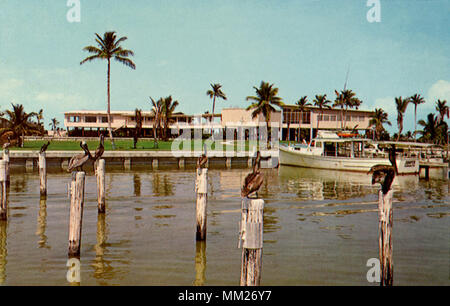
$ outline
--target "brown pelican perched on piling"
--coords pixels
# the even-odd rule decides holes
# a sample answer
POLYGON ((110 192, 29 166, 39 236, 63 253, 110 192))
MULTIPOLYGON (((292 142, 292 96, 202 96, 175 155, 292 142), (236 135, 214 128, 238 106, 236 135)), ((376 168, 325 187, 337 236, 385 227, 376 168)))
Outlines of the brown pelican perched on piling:
POLYGON ((77 171, 82 171, 82 167, 89 159, 93 159, 90 153, 87 145, 85 141, 82 142, 80 142, 80 146, 84 151, 84 153, 78 154, 74 156, 70 159, 67 171, 70 172, 75 169, 79 170, 77 171))
POLYGON ((204 144, 204 150, 201 156, 198 158, 197 163, 197 169, 205 168, 208 161, 206 148, 206 144, 204 144))
POLYGON ((100 136, 100 141, 99 145, 96 149, 95 153, 94 154, 93 160, 94 162, 98 160, 103 154, 105 149, 104 148, 104 137, 102 133, 100 136))
POLYGON ((257 198, 257 192, 262 184, 264 180, 264 175, 259 171, 260 169, 260 164, 261 158, 260 151, 257 151, 255 161, 254 159, 253 166, 253 171, 246 176, 244 183, 241 190, 241 196, 244 197, 248 197, 250 194, 255 193, 257 198))
POLYGON ((98 146, 95 151, 94 156, 92 157, 94 172, 95 172, 97 167, 96 167, 98 159, 100 159, 104 152, 105 151, 104 146, 104 136, 102 133, 100 136, 100 142, 98 146))
POLYGON ((50 144, 50 141, 46 142, 48 143, 45 143, 41 146, 40 153, 44 153, 47 149, 50 144))
POLYGON ((396 152, 395 145, 392 145, 392 147, 388 149, 389 153, 389 160, 391 163, 391 165, 376 165, 371 168, 368 174, 372 174, 372 184, 379 183, 381 184, 383 194, 387 194, 390 189, 391 191, 391 186, 393 181, 395 177, 398 173, 396 162, 396 152))

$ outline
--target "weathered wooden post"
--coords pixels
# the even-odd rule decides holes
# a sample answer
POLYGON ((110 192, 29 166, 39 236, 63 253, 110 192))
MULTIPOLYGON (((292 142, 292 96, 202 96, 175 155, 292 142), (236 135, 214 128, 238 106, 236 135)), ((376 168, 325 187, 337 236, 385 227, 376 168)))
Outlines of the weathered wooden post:
POLYGON ((98 208, 98 213, 105 213, 105 201, 106 203, 105 196, 106 191, 105 186, 105 159, 100 159, 97 164, 96 177, 97 175, 97 188, 98 208))
POLYGON ((3 159, 6 163, 6 183, 8 187, 10 183, 10 152, 8 148, 4 149, 3 150, 3 159))
POLYGON ((7 220, 7 184, 6 179, 7 173, 6 175, 7 162, 4 160, 0 160, 0 186, 1 184, 0 191, 1 191, 0 198, 0 220, 7 220))
POLYGON ((47 179, 46 160, 46 156, 45 152, 39 152, 39 162, 38 160, 39 165, 40 185, 40 196, 42 197, 46 197, 47 195, 47 179))
POLYGON ((246 197, 242 199, 242 212, 240 228, 241 228, 239 243, 239 248, 242 242, 242 256, 240 282, 240 286, 259 286, 261 278, 262 262, 263 236, 263 218, 264 200, 260 199, 250 199, 246 197))
POLYGON ((72 184, 71 199, 70 211, 69 230, 69 251, 68 253, 69 257, 80 257, 81 242, 82 223, 84 200, 85 174, 85 172, 72 172, 72 180, 76 180, 72 184))
POLYGON ((197 224, 196 239, 198 241, 206 240, 207 218, 207 176, 208 168, 202 168, 198 169, 197 168, 196 187, 197 198, 196 207, 196 220, 197 224))
POLYGON ((379 194, 379 203, 378 207, 379 213, 379 255, 381 272, 380 275, 380 286, 393 286, 393 247, 392 238, 393 216, 392 201, 393 203, 393 190, 389 190, 385 195, 380 189, 379 194))

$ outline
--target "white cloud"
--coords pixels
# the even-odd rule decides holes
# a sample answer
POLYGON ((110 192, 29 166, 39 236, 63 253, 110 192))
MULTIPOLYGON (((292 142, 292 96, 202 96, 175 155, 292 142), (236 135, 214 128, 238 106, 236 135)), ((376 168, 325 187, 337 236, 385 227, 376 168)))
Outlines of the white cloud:
POLYGON ((395 120, 397 111, 396 112, 395 99, 394 97, 385 97, 383 98, 379 98, 375 99, 374 109, 375 108, 380 108, 384 110, 389 115, 389 119, 390 121, 395 120))
POLYGON ((435 103, 438 99, 450 101, 450 82, 448 81, 443 80, 439 80, 431 86, 428 92, 428 95, 427 100, 432 102, 435 103))

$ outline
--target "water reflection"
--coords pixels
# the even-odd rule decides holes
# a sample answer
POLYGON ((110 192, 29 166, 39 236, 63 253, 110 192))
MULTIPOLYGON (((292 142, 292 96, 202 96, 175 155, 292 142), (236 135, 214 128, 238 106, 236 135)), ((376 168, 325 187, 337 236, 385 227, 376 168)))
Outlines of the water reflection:
POLYGON ((206 270, 206 241, 197 241, 196 244, 195 271, 196 273, 194 284, 192 285, 197 286, 203 286, 205 282, 206 276, 205 278, 206 270))
POLYGON ((7 221, 0 221, 0 285, 4 283, 6 279, 6 267, 7 259, 6 261, 7 253, 7 221))
POLYGON ((174 193, 173 188, 173 184, 167 174, 161 175, 159 173, 155 172, 153 173, 152 190, 154 195, 157 196, 172 196, 174 193))
POLYGON ((37 229, 35 234, 40 237, 38 242, 39 248, 48 248, 49 250, 50 246, 46 244, 48 239, 45 233, 47 224, 46 223, 47 214, 46 203, 46 198, 42 198, 40 199, 39 210, 37 220, 37 229))
POLYGON ((113 269, 111 266, 111 261, 106 260, 104 257, 106 250, 107 242, 107 238, 106 231, 107 233, 106 224, 106 218, 105 214, 101 213, 97 215, 97 232, 96 234, 97 242, 94 247, 95 253, 95 257, 91 265, 94 269, 93 278, 100 279, 111 278, 113 273, 113 269))
MULTIPOLYGON (((315 200, 334 199, 343 200, 356 197, 362 197, 375 192, 379 189, 379 185, 371 185, 371 176, 365 173, 305 168, 285 166, 280 166, 279 171, 280 182, 284 185, 283 192, 291 193, 295 193, 300 200, 315 200)), ((397 176, 394 180, 393 185, 394 189, 401 190, 413 190, 419 188, 419 177, 416 175, 409 175, 405 176, 397 176)))
POLYGON ((134 196, 139 197, 141 196, 141 179, 139 174, 134 174, 133 177, 134 195, 134 196))

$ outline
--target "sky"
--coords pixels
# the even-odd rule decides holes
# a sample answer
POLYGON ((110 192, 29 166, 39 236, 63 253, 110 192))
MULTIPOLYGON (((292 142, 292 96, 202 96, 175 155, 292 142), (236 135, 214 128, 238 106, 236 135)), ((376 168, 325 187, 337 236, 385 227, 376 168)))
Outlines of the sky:
MULTIPOLYGON (((170 95, 180 103, 177 110, 190 114, 199 114, 212 109, 212 100, 205 94, 211 83, 220 83, 228 99, 216 102, 216 112, 228 107, 247 107, 249 103, 246 99, 263 80, 279 88, 279 95, 285 103, 292 104, 305 94, 311 102, 316 94, 327 94, 331 101, 335 99, 334 89, 343 90, 348 70, 347 88, 352 89, 363 102, 361 109, 370 110, 381 108, 388 112, 392 126, 387 128, 392 134, 397 131, 394 97, 407 97, 419 92, 426 99, 426 103, 418 106, 418 119, 425 119, 427 114, 435 111, 435 101, 440 98, 450 102, 450 0, 380 0, 379 22, 368 22, 367 13, 376 6, 365 0, 221 0, 173 0, 169 1, 143 0, 126 1, 110 0, 39 0, 1 0, 0 5, 0 109, 11 108, 11 103, 23 103, 27 112, 44 109, 44 121, 47 128, 51 118, 57 118, 63 128, 64 112, 74 110, 106 110, 106 61, 95 61, 80 65, 80 61, 89 55, 82 48, 88 45, 95 45, 95 33, 102 35, 107 31, 116 31, 119 37, 126 36, 123 47, 134 51, 135 71, 114 61, 111 70, 111 110, 150 110, 150 96, 156 99, 170 95), (80 2, 79 22, 68 22, 67 13, 76 7, 70 2, 80 2)), ((403 131, 414 130, 414 106, 408 105, 403 131)))

